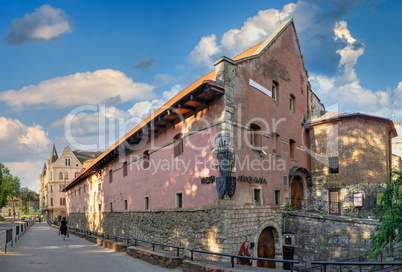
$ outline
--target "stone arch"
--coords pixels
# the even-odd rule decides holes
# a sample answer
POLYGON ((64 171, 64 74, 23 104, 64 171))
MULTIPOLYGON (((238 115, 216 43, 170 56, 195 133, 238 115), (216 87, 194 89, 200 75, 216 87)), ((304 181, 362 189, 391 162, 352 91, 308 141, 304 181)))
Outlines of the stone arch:
MULTIPOLYGON (((277 259, 281 259, 282 257, 282 244, 281 231, 280 233, 281 227, 275 222, 266 222, 260 226, 256 232, 256 236, 254 238, 254 245, 253 252, 254 256, 259 257, 259 242, 261 235, 265 235, 264 234, 267 230, 272 232, 273 238, 274 258, 277 259)), ((267 265, 271 265, 271 267, 276 268, 274 267, 281 265, 278 263, 271 262, 267 265)), ((257 266, 262 264, 257 262, 257 266)))
POLYGON ((307 198, 308 192, 307 190, 308 186, 311 186, 311 176, 308 170, 304 168, 300 167, 295 167, 290 170, 289 175, 289 183, 290 201, 291 202, 287 203, 292 205, 294 209, 298 210, 302 209, 303 205, 306 205, 305 200, 307 198))

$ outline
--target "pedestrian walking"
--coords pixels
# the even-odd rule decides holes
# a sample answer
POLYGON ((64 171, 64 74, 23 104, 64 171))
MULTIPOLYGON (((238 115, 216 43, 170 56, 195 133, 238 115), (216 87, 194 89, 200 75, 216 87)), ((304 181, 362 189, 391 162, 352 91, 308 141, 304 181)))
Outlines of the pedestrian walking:
POLYGON ((60 223, 60 233, 63 237, 63 240, 65 240, 65 238, 69 236, 67 232, 68 228, 67 227, 68 222, 66 221, 66 217, 63 217, 62 221, 60 223))

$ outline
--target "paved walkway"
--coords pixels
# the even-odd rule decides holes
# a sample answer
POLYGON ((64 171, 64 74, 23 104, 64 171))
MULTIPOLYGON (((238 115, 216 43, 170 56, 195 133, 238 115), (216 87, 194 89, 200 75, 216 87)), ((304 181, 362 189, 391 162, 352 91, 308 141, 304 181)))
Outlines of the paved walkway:
POLYGON ((125 253, 118 253, 102 247, 86 240, 70 234, 70 237, 64 240, 58 234, 57 229, 51 228, 47 223, 35 223, 13 247, 9 247, 5 255, 3 250, 0 253, 0 272, 21 272, 25 271, 34 272, 85 272, 92 271, 101 272, 124 271, 143 272, 182 271, 179 269, 166 269, 152 265, 129 256, 125 253))

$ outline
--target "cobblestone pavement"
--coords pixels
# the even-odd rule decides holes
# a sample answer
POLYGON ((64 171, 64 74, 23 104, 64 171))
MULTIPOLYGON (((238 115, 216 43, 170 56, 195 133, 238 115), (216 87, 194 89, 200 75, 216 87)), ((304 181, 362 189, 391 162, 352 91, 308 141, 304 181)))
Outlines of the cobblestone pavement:
POLYGON ((26 271, 33 272, 86 272, 90 271, 103 272, 126 271, 143 272, 182 271, 179 269, 167 269, 152 265, 129 256, 125 253, 118 253, 102 247, 86 240, 72 235, 65 240, 58 236, 58 231, 45 223, 35 223, 13 247, 8 247, 7 253, 0 251, 0 272, 22 272, 26 271))

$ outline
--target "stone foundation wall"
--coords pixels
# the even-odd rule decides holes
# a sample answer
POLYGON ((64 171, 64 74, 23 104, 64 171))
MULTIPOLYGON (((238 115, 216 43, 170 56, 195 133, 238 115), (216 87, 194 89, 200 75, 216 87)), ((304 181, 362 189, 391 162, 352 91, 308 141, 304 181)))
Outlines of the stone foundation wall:
POLYGON ((339 189, 339 197, 341 201, 340 206, 340 215, 356 218, 369 218, 375 216, 374 208, 377 204, 377 193, 382 192, 385 188, 385 184, 356 184, 346 185, 339 183, 332 187, 330 186, 326 186, 326 180, 325 176, 315 177, 313 181, 313 186, 309 190, 309 197, 306 209, 324 214, 329 214, 329 189, 339 189), (362 205, 361 207, 354 207, 354 194, 358 193, 363 194, 362 205))
MULTIPOLYGON (((155 242, 182 246, 188 248, 233 254, 237 254, 242 243, 246 240, 250 243, 258 241, 259 235, 265 225, 276 226, 277 255, 282 258, 281 233, 282 218, 280 210, 274 210, 266 206, 234 206, 232 200, 219 200, 216 207, 200 209, 174 209, 143 211, 108 212, 98 213, 69 213, 69 226, 121 236, 132 237, 155 242)), ((207 258, 206 254, 202 258, 207 258)))
POLYGON ((368 251, 370 242, 370 237, 378 223, 376 220, 360 219, 355 219, 339 216, 322 215, 309 213, 288 212, 284 214, 284 231, 294 235, 294 260, 300 260, 300 267, 310 267, 311 260, 317 260, 340 261, 364 255, 368 251))
POLYGON ((70 213, 69 218, 70 226, 121 236, 139 238, 144 240, 187 247, 205 248, 209 243, 220 242, 216 234, 220 232, 224 227, 221 218, 222 210, 214 208, 207 209, 189 209, 142 211, 108 212, 98 213, 70 213))

